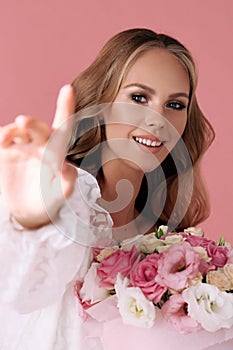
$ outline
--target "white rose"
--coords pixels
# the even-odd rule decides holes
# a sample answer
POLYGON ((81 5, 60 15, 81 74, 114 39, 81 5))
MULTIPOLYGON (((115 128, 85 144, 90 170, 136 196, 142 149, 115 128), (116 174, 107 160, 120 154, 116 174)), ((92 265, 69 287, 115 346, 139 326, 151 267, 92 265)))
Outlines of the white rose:
POLYGON ((123 240, 121 244, 122 249, 127 250, 125 251, 130 251, 134 245, 137 248, 135 249, 139 249, 139 247, 141 244, 141 243, 144 239, 144 235, 140 234, 136 236, 134 236, 134 237, 123 240))
POLYGON ((228 279, 231 284, 231 287, 233 287, 233 263, 231 264, 226 264, 223 268, 224 272, 228 279))
POLYGON ((109 296, 108 292, 106 289, 99 287, 100 278, 97 274, 97 269, 99 265, 98 263, 92 263, 92 264, 84 278, 84 282, 82 287, 80 290, 79 294, 83 302, 88 301, 92 304, 103 300, 109 296))
POLYGON ((140 288, 136 287, 127 287, 128 283, 128 279, 123 279, 119 273, 117 279, 115 286, 116 293, 118 298, 118 306, 122 319, 125 324, 131 325, 144 328, 150 328, 154 325, 154 321, 156 316, 155 308, 152 302, 146 299, 140 288))
POLYGON ((233 295, 219 290, 216 286, 205 283, 198 283, 198 284, 188 288, 182 292, 183 297, 185 301, 188 305, 188 315, 200 323, 204 329, 210 332, 214 332, 222 328, 230 328, 233 324, 233 295))
POLYGON ((166 250, 172 246, 172 245, 176 243, 180 243, 184 242, 185 239, 180 235, 178 234, 174 234, 170 236, 168 236, 163 240, 161 240, 161 242, 160 246, 157 247, 157 251, 160 253, 166 250))
POLYGON ((171 245, 172 245, 176 243, 180 243, 184 242, 184 238, 181 235, 177 234, 172 234, 174 235, 168 236, 165 238, 165 243, 171 245))
POLYGON ((145 235, 142 242, 141 243, 139 247, 139 250, 144 253, 149 254, 153 253, 159 246, 164 245, 164 241, 161 240, 157 238, 156 237, 154 233, 150 233, 145 235))
POLYGON ((103 262, 101 261, 110 255, 118 249, 120 249, 116 246, 113 247, 105 248, 101 250, 99 254, 97 255, 96 260, 99 262, 103 262))
MULTIPOLYGON (((221 290, 230 290, 231 288, 231 283, 227 276, 224 272, 224 270, 223 268, 219 268, 219 269, 211 271, 208 272, 206 276, 206 282, 209 284, 214 285, 221 290)), ((225 264, 224 268, 226 266, 225 264)))
POLYGON ((172 245, 176 243, 181 243, 185 240, 184 239, 181 235, 177 234, 174 234, 170 236, 166 236, 166 238, 164 239, 158 239, 153 232, 144 236, 144 239, 139 248, 141 252, 148 254, 152 254, 155 250, 160 253, 167 249, 172 245))
POLYGON ((202 228, 190 227, 186 229, 184 229, 184 233, 191 235, 193 235, 203 237, 204 235, 203 229, 202 228))

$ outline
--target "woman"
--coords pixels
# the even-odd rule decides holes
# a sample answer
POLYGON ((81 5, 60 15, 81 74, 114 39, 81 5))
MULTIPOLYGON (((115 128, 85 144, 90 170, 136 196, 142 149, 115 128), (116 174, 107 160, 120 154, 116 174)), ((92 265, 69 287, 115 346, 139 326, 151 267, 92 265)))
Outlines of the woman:
POLYGON ((146 29, 131 29, 118 34, 107 43, 90 67, 78 76, 73 83, 73 88, 66 86, 60 91, 52 131, 45 123, 31 117, 18 116, 12 124, 1 128, 1 159, 2 163, 1 180, 2 201, 1 228, 2 265, 6 266, 2 272, 2 321, 1 350, 36 348, 44 349, 103 349, 104 343, 99 323, 93 320, 83 323, 78 314, 78 300, 74 295, 75 280, 83 280, 92 256, 91 247, 112 238, 116 241, 153 231, 161 223, 180 230, 197 224, 207 217, 209 209, 208 198, 200 174, 200 159, 214 138, 213 129, 199 109, 195 94, 197 81, 195 67, 189 52, 176 40, 162 34, 158 34, 146 29), (67 152, 67 162, 63 162, 67 152), (79 166, 77 172, 73 165, 79 166))

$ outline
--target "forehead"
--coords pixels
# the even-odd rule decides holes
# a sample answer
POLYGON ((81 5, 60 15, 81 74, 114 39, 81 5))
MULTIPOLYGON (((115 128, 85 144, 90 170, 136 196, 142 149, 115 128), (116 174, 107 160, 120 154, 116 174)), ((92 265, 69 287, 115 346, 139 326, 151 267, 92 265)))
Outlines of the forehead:
POLYGON ((173 92, 179 91, 188 92, 190 87, 189 77, 185 67, 182 64, 175 55, 164 49, 160 48, 154 48, 145 52, 138 57, 129 69, 125 77, 123 84, 140 83, 140 82, 156 88, 156 84, 161 84, 173 92))

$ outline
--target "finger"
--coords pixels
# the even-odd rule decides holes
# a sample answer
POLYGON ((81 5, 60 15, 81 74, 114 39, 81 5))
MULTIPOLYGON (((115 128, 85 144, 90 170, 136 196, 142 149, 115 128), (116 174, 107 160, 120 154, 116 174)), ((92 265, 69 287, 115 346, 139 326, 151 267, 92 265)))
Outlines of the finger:
POLYGON ((17 127, 15 123, 13 123, 1 128, 0 133, 0 143, 1 147, 9 147, 14 144, 17 144, 26 143, 30 141, 29 136, 22 130, 17 127))
POLYGON ((8 147, 14 144, 23 144, 31 142, 38 144, 42 144, 46 142, 49 136, 50 132, 49 127, 43 122, 34 118, 25 116, 19 116, 15 119, 15 123, 10 124, 2 128, 0 132, 0 142, 2 147, 8 147))
POLYGON ((53 133, 50 138, 49 143, 50 150, 55 151, 56 149, 56 155, 58 164, 62 164, 66 155, 68 142, 69 142, 73 127, 73 120, 72 116, 74 113, 75 104, 75 100, 73 88, 69 85, 66 85, 60 90, 57 101, 57 106, 53 123, 52 125, 53 129, 53 133))
POLYGON ((66 84, 68 85, 63 86, 60 91, 58 97, 57 102, 57 106, 53 123, 52 125, 53 129, 56 129, 60 127, 63 122, 67 120, 74 112, 75 104, 75 100, 74 91, 72 87, 73 86, 66 84))
POLYGON ((45 122, 32 117, 24 116, 19 116, 15 119, 15 123, 18 128, 23 131, 27 134, 30 141, 38 145, 44 144, 48 139, 51 132, 50 131, 49 127, 45 122))

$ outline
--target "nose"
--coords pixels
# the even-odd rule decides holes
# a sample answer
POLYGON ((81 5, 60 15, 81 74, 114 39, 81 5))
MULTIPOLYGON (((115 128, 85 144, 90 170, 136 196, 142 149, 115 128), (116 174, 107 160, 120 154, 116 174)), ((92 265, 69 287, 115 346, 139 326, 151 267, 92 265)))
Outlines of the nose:
POLYGON ((145 123, 147 126, 154 127, 157 129, 163 128, 165 124, 165 118, 157 111, 151 109, 149 110, 148 110, 145 116, 145 123))

